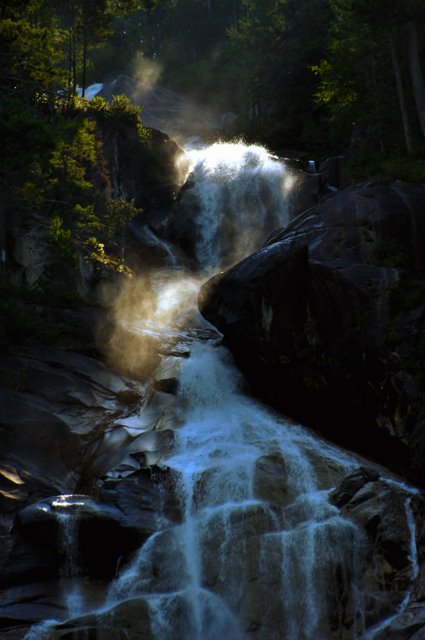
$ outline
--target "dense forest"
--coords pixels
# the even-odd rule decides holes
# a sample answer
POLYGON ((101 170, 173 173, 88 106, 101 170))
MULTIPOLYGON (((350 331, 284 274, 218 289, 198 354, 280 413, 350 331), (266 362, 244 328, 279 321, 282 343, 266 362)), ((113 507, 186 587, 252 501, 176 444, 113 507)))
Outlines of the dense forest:
POLYGON ((89 3, 84 0, 22 0, 1 3, 1 80, 3 120, 13 111, 15 119, 24 113, 37 118, 44 112, 56 109, 58 95, 70 99, 93 82, 100 82, 122 73, 145 76, 152 74, 160 84, 197 98, 222 112, 233 111, 238 117, 238 133, 268 142, 273 148, 290 147, 321 155, 340 152, 346 149, 354 133, 366 143, 368 157, 373 152, 376 162, 386 157, 422 155, 425 133, 425 87, 421 65, 424 55, 425 3, 421 0, 398 0, 369 2, 362 0, 134 0, 89 3))
POLYGON ((421 66, 424 57, 423 38, 425 7, 423 0, 368 2, 363 0, 160 0, 151 11, 140 10, 116 20, 107 46, 94 52, 91 80, 98 81, 110 72, 134 72, 142 60, 154 60, 161 75, 160 81, 169 87, 195 96, 223 111, 234 111, 238 116, 238 126, 242 134, 265 140, 272 147, 303 149, 318 156, 346 150, 353 134, 365 143, 365 152, 371 166, 364 170, 373 172, 385 158, 391 158, 386 169, 391 173, 396 162, 395 156, 420 155, 424 144, 425 88, 421 66))
POLYGON ((114 131, 131 127, 139 143, 135 158, 149 149, 149 132, 143 126, 143 107, 134 106, 126 96, 115 96, 109 104, 103 98, 85 99, 86 87, 124 74, 177 91, 215 109, 218 114, 233 113, 236 124, 231 135, 265 144, 271 151, 292 151, 320 159, 344 153, 350 159, 352 180, 374 175, 416 181, 425 181, 425 86, 422 66, 424 62, 425 4, 424 0, 272 0, 107 0, 92 3, 85 0, 5 0, 0 3, 1 68, 0 136, 3 148, 0 160, 1 205, 10 226, 31 213, 49 217, 50 249, 55 272, 66 282, 66 265, 72 265, 82 257, 123 271, 125 267, 119 239, 127 221, 140 212, 136 203, 113 188, 103 152, 114 131))

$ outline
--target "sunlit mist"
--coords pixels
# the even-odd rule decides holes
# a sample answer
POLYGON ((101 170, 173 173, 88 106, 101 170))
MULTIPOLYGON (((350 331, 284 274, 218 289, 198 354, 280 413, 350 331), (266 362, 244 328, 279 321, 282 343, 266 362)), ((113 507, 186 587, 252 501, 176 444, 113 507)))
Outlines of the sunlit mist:
POLYGON ((235 177, 245 170, 252 172, 259 172, 275 160, 264 147, 257 145, 247 145, 242 142, 218 142, 206 148, 196 149, 185 149, 187 155, 192 168, 201 165, 204 171, 211 173, 217 173, 223 171, 226 176, 230 178, 235 177))
POLYGON ((199 287, 206 278, 205 274, 196 276, 187 272, 171 272, 167 270, 162 270, 145 277, 140 276, 124 282, 114 302, 112 311, 113 319, 113 329, 108 340, 108 361, 117 369, 124 370, 136 375, 146 375, 157 365, 161 344, 172 343, 179 340, 179 334, 182 328, 201 328, 208 324, 199 313, 197 306, 199 287))
POLYGON ((159 82, 162 72, 162 66, 157 61, 138 55, 133 62, 133 70, 132 75, 137 81, 139 86, 138 89, 144 89, 155 86, 159 82))
POLYGON ((283 190, 286 194, 292 190, 296 183, 296 177, 292 174, 289 173, 285 175, 285 176, 282 184, 283 190))
POLYGON ((179 215, 185 215, 190 222, 199 271, 199 275, 180 269, 163 269, 143 277, 137 277, 124 283, 113 304, 113 322, 114 330, 108 339, 110 363, 135 375, 148 375, 158 363, 164 340, 178 341, 181 328, 205 328, 207 324, 198 311, 197 298, 200 285, 220 269, 227 268, 262 246, 270 233, 287 224, 289 218, 287 191, 291 188, 293 179, 282 162, 262 146, 237 143, 216 143, 207 147, 191 144, 185 150, 185 158, 189 165, 190 179, 181 195, 179 215))

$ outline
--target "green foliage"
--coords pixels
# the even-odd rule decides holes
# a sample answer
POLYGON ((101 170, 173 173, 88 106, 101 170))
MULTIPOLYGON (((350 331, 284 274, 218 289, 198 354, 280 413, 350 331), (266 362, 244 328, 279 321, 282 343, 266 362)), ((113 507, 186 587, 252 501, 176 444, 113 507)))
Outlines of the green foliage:
POLYGON ((392 156, 383 160, 381 165, 381 169, 384 174, 394 179, 399 179, 408 182, 421 183, 425 183, 425 159, 421 158, 396 156, 392 156))
POLYGON ((19 370, 14 369, 5 367, 0 367, 0 384, 14 390, 23 392, 27 390, 28 384, 28 374, 27 370, 23 369, 19 370))
POLYGON ((402 245, 396 240, 382 240, 375 245, 373 257, 375 266, 378 266, 390 268, 405 267, 409 266, 408 263, 407 253, 402 245))
POLYGON ((76 258, 76 253, 75 248, 72 243, 73 235, 72 237, 72 232, 69 228, 65 228, 63 219, 58 214, 54 214, 51 218, 49 232, 49 243, 51 251, 56 259, 56 261, 74 261, 76 258))
POLYGON ((406 182, 419 183, 425 183, 425 159, 419 155, 415 156, 404 156, 396 154, 392 154, 388 157, 383 152, 371 151, 370 147, 366 145, 361 145, 348 165, 348 171, 353 181, 356 181, 372 177, 378 179, 389 178, 393 180, 401 180, 406 182))
POLYGON ((51 260, 50 276, 54 279, 62 279, 71 286, 79 253, 90 260, 124 272, 125 225, 140 212, 133 202, 127 202, 123 197, 112 198, 107 164, 103 149, 104 136, 121 135, 139 141, 135 152, 142 154, 144 148, 148 149, 150 142, 148 131, 140 124, 140 107, 134 106, 126 96, 115 96, 110 104, 100 98, 90 101, 77 97, 55 99, 50 119, 33 115, 16 99, 6 99, 1 106, 0 130, 8 152, 0 160, 2 177, 7 188, 7 196, 13 207, 22 211, 50 216, 49 245, 51 260))
POLYGON ((321 145, 323 140, 323 124, 320 112, 312 108, 314 94, 317 88, 317 78, 310 68, 311 63, 322 55, 325 46, 329 15, 328 3, 321 0, 303 0, 299 2, 289 0, 281 3, 270 16, 275 26, 267 38, 269 48, 273 47, 273 54, 269 55, 259 77, 266 80, 264 91, 266 103, 263 107, 263 119, 273 131, 274 122, 278 120, 284 145, 296 146, 300 139, 306 140, 309 147, 321 145), (281 16, 280 22, 274 18, 277 11, 281 16))
POLYGON ((70 193, 70 197, 77 193, 83 193, 91 188, 92 184, 88 177, 88 168, 96 163, 98 145, 95 134, 95 122, 84 118, 73 122, 64 122, 62 128, 62 136, 57 139, 55 148, 50 158, 50 163, 53 171, 49 182, 52 187, 57 186, 63 194, 70 193))
POLYGON ((329 122, 343 136, 345 132, 351 133, 354 127, 361 127, 366 131, 370 144, 369 152, 375 153, 378 149, 385 155, 398 153, 406 147, 410 151, 406 128, 413 128, 413 135, 419 132, 411 84, 405 27, 408 20, 419 22, 424 19, 424 9, 420 2, 403 2, 399 0, 377 0, 373 3, 366 0, 330 0, 333 16, 328 29, 328 42, 325 54, 320 62, 311 66, 320 81, 315 97, 318 103, 325 107, 325 113, 329 122))
POLYGON ((0 178, 3 189, 3 194, 19 209, 29 209, 40 206, 43 196, 45 177, 45 167, 48 156, 53 148, 55 139, 54 128, 45 119, 35 116, 16 96, 12 98, 5 97, 0 104, 0 138, 2 142, 3 152, 0 156, 0 178))
POLYGON ((60 66, 64 56, 63 47, 65 40, 65 34, 59 27, 57 19, 51 15, 44 15, 40 21, 40 13, 33 8, 28 14, 22 16, 4 17, 0 20, 0 33, 2 68, 0 79, 0 84, 3 95, 8 94, 33 102, 35 95, 41 91, 51 91, 61 86, 65 80, 64 69, 60 66))
MULTIPOLYGON (((75 294, 64 290, 63 283, 60 288, 51 286, 47 288, 40 287, 34 288, 17 287, 3 284, 0 288, 0 353, 7 354, 13 353, 35 342, 54 346, 61 337, 66 335, 77 338, 80 330, 73 322, 54 321, 50 316, 50 310, 58 307, 75 308, 79 303, 75 294)), ((10 384, 18 390, 22 390, 25 385, 25 372, 18 372, 9 378, 10 384)), ((6 376, 6 371, 0 371, 0 383, 2 380, 2 376, 6 376)))
POLYGON ((129 202, 123 197, 112 199, 107 195, 110 190, 109 179, 102 147, 102 138, 105 132, 112 131, 116 134, 133 130, 142 144, 148 144, 149 138, 140 122, 140 108, 133 105, 126 96, 115 96, 110 104, 100 98, 89 101, 76 97, 69 101, 60 101, 57 129, 59 136, 49 160, 50 170, 46 184, 46 201, 51 202, 54 209, 50 226, 50 245, 55 268, 64 276, 67 269, 75 263, 78 251, 83 253, 89 260, 123 271, 124 245, 124 230, 127 223, 141 211, 135 207, 134 201, 129 202))
POLYGON ((128 201, 123 197, 119 197, 107 202, 106 211, 104 219, 106 230, 111 238, 115 233, 120 232, 124 229, 128 222, 132 220, 136 216, 141 213, 141 210, 136 207, 134 200, 128 201))

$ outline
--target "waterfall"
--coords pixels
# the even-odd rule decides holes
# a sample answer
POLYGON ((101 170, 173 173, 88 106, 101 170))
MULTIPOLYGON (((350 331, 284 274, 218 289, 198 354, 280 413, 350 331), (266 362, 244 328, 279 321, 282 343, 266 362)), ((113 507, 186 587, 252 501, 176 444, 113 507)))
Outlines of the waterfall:
MULTIPOLYGON (((66 510, 56 512, 58 527, 58 535, 59 555, 62 559, 60 570, 60 575, 64 588, 64 594, 68 617, 72 617, 81 614, 84 608, 83 601, 83 597, 80 588, 78 579, 80 575, 78 543, 79 521, 78 516, 78 512, 71 512, 66 510)), ((68 496, 61 496, 62 500, 58 499, 57 503, 62 507, 68 496)))
POLYGON ((53 640, 54 636, 54 629, 58 621, 53 619, 44 621, 39 624, 33 626, 24 637, 24 640, 53 640))
MULTIPOLYGON (((189 347, 182 357, 175 400, 181 426, 174 430, 174 444, 160 464, 167 466, 178 492, 180 520, 159 519, 158 530, 150 536, 110 585, 103 607, 94 612, 100 621, 103 614, 112 630, 114 613, 122 604, 138 603, 148 639, 163 640, 346 640, 373 638, 409 603, 407 594, 394 614, 366 633, 364 594, 362 590, 361 573, 367 545, 365 532, 329 501, 329 494, 344 477, 360 467, 357 458, 313 435, 310 431, 276 414, 244 394, 242 377, 233 365, 230 354, 214 340, 196 341, 195 332, 187 331, 189 347)), ((288 220, 284 194, 286 177, 284 167, 260 147, 222 144, 190 151, 193 187, 201 212, 198 221, 198 259, 207 268, 234 261, 256 248, 268 233, 288 220)), ((152 289, 156 299, 152 302, 143 286, 138 307, 128 320, 132 332, 172 342, 177 324, 180 334, 184 323, 200 328, 201 318, 186 305, 194 304, 199 281, 181 272, 174 276, 162 271, 152 289)), ((75 549, 77 521, 66 511, 58 516, 65 561, 63 578, 76 578, 78 559, 75 549)), ((409 496, 405 503, 406 520, 410 534, 409 556, 413 581, 418 575, 415 523, 409 496)), ((67 597, 68 615, 78 616, 83 610, 79 592, 71 589, 67 597)), ((26 640, 48 638, 54 621, 31 629, 26 640)), ((142 414, 130 417, 135 430, 142 414)), ((131 629, 122 633, 131 640, 131 629)), ((125 304, 125 314, 129 314, 130 305, 125 304)))
POLYGON ((186 150, 191 166, 192 194, 200 209, 200 215, 195 222, 198 227, 197 256, 200 264, 204 267, 229 265, 251 253, 261 245, 272 231, 288 223, 288 204, 284 194, 288 177, 284 165, 271 155, 262 147, 254 145, 247 146, 241 143, 217 143, 202 149, 192 148, 186 150))
MULTIPOLYGON (((79 561, 78 538, 79 524, 78 507, 82 504, 76 496, 70 495, 58 495, 51 503, 51 512, 56 519, 58 530, 57 537, 59 564, 59 570, 60 584, 66 610, 66 617, 70 618, 80 615, 84 609, 84 603, 78 579, 80 572, 79 561)), ((55 628, 59 621, 51 618, 31 627, 23 640, 52 640, 55 636, 55 628)))
POLYGON ((148 599, 155 639, 212 640, 221 636, 229 640, 241 640, 249 629, 261 625, 258 638, 294 640, 307 640, 331 637, 327 623, 338 595, 334 592, 325 603, 323 593, 332 591, 335 571, 341 576, 339 586, 350 605, 351 616, 361 624, 362 612, 356 589, 356 580, 362 545, 362 533, 355 525, 341 517, 327 499, 333 483, 318 478, 312 460, 332 457, 332 463, 342 476, 357 466, 348 455, 314 438, 309 432, 274 415, 242 394, 238 388, 238 376, 225 350, 195 343, 190 357, 183 363, 178 396, 186 409, 184 426, 176 433, 176 448, 166 463, 174 472, 179 484, 183 523, 155 534, 143 547, 134 562, 111 587, 108 604, 139 596, 148 599), (267 617, 256 621, 252 598, 261 599, 255 606, 269 609, 267 617), (267 466, 272 469, 271 487, 259 477, 267 476, 267 466), (158 577, 158 558, 163 566, 158 577))

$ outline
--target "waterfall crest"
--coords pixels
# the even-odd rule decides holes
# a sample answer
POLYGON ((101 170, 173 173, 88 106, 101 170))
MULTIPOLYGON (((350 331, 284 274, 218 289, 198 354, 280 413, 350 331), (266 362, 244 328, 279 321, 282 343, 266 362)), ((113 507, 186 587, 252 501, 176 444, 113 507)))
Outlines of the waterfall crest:
POLYGON ((248 146, 241 143, 217 143, 205 148, 186 150, 191 167, 192 198, 199 207, 200 213, 197 219, 198 233, 196 251, 199 262, 204 268, 229 265, 241 259, 260 247, 270 233, 288 222, 288 204, 285 193, 288 178, 284 165, 262 147, 255 145, 248 146))

